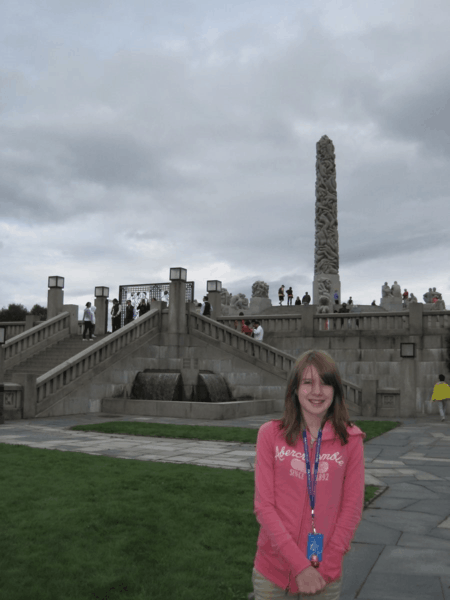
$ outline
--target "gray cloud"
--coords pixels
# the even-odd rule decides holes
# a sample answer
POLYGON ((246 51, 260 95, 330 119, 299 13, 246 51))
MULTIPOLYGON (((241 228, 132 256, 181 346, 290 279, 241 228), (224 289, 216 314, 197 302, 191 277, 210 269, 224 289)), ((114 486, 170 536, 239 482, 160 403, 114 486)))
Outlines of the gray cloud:
POLYGON ((182 265, 199 278, 199 290, 211 273, 237 292, 240 285, 249 295, 254 279, 264 279, 275 293, 281 283, 309 289, 313 278, 315 154, 316 142, 326 133, 336 147, 341 285, 370 302, 390 273, 427 289, 427 277, 445 287, 441 293, 450 294, 450 282, 442 278, 449 249, 446 230, 448 212, 449 94, 450 9, 444 2, 429 0, 425 20, 423 8, 405 3, 347 7, 328 2, 306 8, 288 1, 281 12, 269 1, 250 6, 173 2, 152 6, 139 0, 124 9, 120 3, 59 3, 49 0, 38 6, 30 2, 7 6, 1 26, 5 57, 0 82, 5 91, 0 114, 0 201, 1 277, 13 283, 0 293, 0 304, 41 285, 55 269, 68 276, 67 294, 75 299, 101 282, 113 288, 127 281, 165 280, 169 266, 182 265), (39 261, 32 275, 26 267, 31 256, 39 261))

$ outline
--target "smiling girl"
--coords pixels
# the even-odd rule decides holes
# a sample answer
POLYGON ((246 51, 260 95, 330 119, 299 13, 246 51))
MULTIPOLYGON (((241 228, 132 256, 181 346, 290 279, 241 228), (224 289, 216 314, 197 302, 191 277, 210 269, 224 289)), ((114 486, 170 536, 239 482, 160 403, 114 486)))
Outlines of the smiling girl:
POLYGON ((287 597, 301 600, 312 595, 317 600, 339 600, 342 584, 342 562, 361 519, 364 499, 364 462, 363 441, 365 434, 350 422, 341 379, 337 366, 330 355, 324 351, 312 350, 301 355, 295 363, 287 382, 283 419, 269 421, 259 428, 256 449, 254 511, 260 527, 252 578, 255 600, 281 600, 287 597))

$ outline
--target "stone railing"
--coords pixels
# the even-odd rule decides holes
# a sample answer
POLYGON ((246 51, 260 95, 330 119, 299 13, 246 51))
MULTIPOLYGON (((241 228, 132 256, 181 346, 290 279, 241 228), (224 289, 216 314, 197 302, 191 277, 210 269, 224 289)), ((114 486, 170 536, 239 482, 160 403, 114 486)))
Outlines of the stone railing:
MULTIPOLYGON (((236 330, 232 329, 228 326, 198 314, 190 312, 189 317, 189 333, 197 332, 246 354, 250 357, 259 359, 279 371, 284 371, 286 379, 296 361, 296 357, 279 350, 263 342, 258 341, 236 330)), ((344 396, 348 405, 354 409, 352 410, 360 415, 362 404, 362 388, 346 380, 342 380, 342 384, 344 389, 344 396)), ((225 323, 230 320, 224 317, 223 319, 225 323)), ((262 321, 259 317, 257 320, 262 321)))
POLYGON ((70 316, 68 312, 64 312, 6 341, 4 345, 5 368, 10 369, 17 364, 39 352, 47 345, 63 339, 70 334, 70 316))
POLYGON ((450 327, 450 311, 444 310, 446 311, 428 311, 424 312, 422 319, 423 331, 427 333, 438 333, 438 330, 449 329, 450 327))
POLYGON ((159 330, 161 322, 161 309, 154 309, 138 319, 114 332, 102 340, 91 345, 83 351, 69 359, 57 367, 37 378, 36 382, 37 406, 52 396, 56 402, 72 384, 91 371, 109 359, 125 347, 154 330, 159 330), (62 392, 55 398, 57 392, 62 392))
POLYGON ((409 312, 386 312, 382 314, 364 313, 334 313, 314 315, 314 331, 346 331, 350 330, 359 331, 371 331, 375 332, 392 330, 409 332, 409 312))
POLYGON ((16 321, 14 322, 0 322, 0 327, 5 327, 5 340, 9 340, 9 339, 18 335, 24 332, 26 326, 25 321, 16 321))
POLYGON ((301 333, 301 325, 302 319, 301 315, 295 314, 297 315, 275 315, 271 316, 265 315, 246 317, 232 317, 226 316, 217 318, 217 321, 233 329, 236 319, 238 323, 238 327, 237 331, 241 331, 241 320, 258 320, 263 328, 265 333, 277 332, 292 333, 296 332, 301 333))
POLYGON ((316 314, 317 307, 304 307, 313 310, 303 310, 303 315, 264 315, 247 317, 225 316, 219 317, 217 321, 233 329, 236 319, 238 322, 238 331, 240 331, 242 318, 260 321, 265 333, 301 335, 311 336, 342 332, 363 332, 367 334, 378 334, 385 335, 391 332, 401 335, 412 335, 442 332, 450 327, 450 311, 431 311, 420 304, 411 306, 409 310, 387 312, 383 311, 378 313, 370 312, 333 313, 323 314, 316 314))
POLYGON ((274 368, 285 372, 286 378, 296 359, 294 357, 262 342, 256 340, 223 324, 198 314, 190 312, 189 315, 189 333, 198 332, 241 352, 252 358, 255 358, 274 368))

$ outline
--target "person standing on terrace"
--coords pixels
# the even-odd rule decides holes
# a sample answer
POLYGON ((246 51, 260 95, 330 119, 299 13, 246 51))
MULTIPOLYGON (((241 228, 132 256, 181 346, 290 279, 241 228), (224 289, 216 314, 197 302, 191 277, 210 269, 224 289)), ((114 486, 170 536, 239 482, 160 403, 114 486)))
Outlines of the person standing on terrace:
POLYGON ((438 374, 439 382, 435 384, 431 401, 435 401, 439 402, 439 410, 441 417, 441 421, 445 421, 445 414, 446 404, 447 400, 450 401, 450 386, 445 383, 445 376, 442 374, 438 374))
POLYGON ((363 440, 366 434, 350 422, 340 374, 337 365, 328 353, 318 350, 309 350, 299 357, 290 373, 286 388, 284 415, 282 419, 268 421, 259 428, 256 446, 254 511, 260 528, 252 577, 255 600, 283 600, 289 594, 298 598, 313 594, 316 600, 339 600, 343 581, 342 568, 344 555, 350 550, 350 545, 362 516, 365 482, 363 440))

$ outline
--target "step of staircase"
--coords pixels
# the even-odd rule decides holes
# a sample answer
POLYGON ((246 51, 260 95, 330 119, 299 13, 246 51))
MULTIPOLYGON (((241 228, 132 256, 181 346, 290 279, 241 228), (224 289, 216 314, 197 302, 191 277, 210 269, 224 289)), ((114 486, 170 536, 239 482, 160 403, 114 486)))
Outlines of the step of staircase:
MULTIPOLYGON (((5 381, 11 381, 12 373, 32 373, 39 376, 51 370, 77 354, 88 348, 94 342, 83 341, 81 336, 72 336, 53 345, 41 352, 21 363, 17 365, 11 370, 5 371, 5 381)), ((99 335, 94 338, 95 343, 107 337, 104 335, 99 335)))

